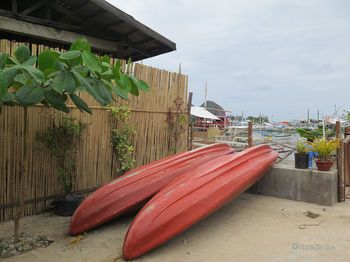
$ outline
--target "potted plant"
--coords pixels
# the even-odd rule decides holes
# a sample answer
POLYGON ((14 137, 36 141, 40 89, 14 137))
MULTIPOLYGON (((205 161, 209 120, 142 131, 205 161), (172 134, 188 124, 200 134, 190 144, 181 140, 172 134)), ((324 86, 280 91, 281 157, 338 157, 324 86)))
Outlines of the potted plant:
POLYGON ((308 156, 309 148, 302 140, 299 140, 296 145, 295 160, 295 168, 304 169, 308 168, 308 162, 309 154, 308 156))
POLYGON ((82 193, 71 193, 74 185, 74 178, 76 163, 75 165, 77 147, 80 141, 85 126, 81 123, 70 117, 63 117, 59 123, 54 123, 52 127, 47 128, 43 133, 38 133, 37 138, 50 152, 53 157, 54 157, 57 169, 58 181, 65 195, 56 199, 51 203, 51 205, 55 214, 63 216, 71 216, 80 203, 83 197, 82 193))
POLYGON ((324 138, 319 138, 314 140, 311 144, 312 148, 312 150, 318 154, 318 156, 316 160, 315 161, 319 171, 328 171, 332 168, 333 163, 330 157, 333 152, 338 148, 340 144, 339 140, 334 138, 329 140, 328 140, 324 138))

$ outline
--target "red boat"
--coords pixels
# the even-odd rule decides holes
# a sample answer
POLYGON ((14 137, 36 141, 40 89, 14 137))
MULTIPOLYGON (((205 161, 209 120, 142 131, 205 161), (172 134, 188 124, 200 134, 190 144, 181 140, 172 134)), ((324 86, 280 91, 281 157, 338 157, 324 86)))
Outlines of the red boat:
POLYGON ((130 226, 125 239, 123 250, 124 258, 128 260, 133 259, 153 249, 185 230, 212 213, 236 197, 256 182, 271 168, 277 157, 277 152, 273 150, 267 145, 262 145, 247 149, 242 152, 221 157, 213 160, 203 165, 199 166, 173 181, 152 198, 142 209, 135 218, 130 226))
POLYGON ((233 152, 232 148, 225 144, 215 144, 178 154, 158 160, 132 170, 105 185, 101 187, 85 199, 76 210, 72 217, 69 230, 69 235, 77 235, 96 227, 142 205, 166 185, 176 178, 192 169, 197 165, 201 165, 217 157, 225 155, 233 152))

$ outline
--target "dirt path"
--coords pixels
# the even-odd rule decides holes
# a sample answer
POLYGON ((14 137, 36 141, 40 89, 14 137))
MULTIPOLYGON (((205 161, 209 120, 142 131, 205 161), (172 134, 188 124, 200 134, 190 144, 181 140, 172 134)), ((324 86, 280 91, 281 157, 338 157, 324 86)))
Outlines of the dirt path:
MULTIPOLYGON (((135 261, 169 262, 178 261, 279 261, 350 261, 350 203, 341 203, 331 208, 322 206, 268 197, 245 194, 223 208, 213 215, 154 251, 135 261), (314 219, 308 217, 303 213, 309 210, 322 215, 314 219)), ((27 231, 45 234, 55 242, 48 247, 35 250, 16 257, 7 258, 3 261, 21 261, 25 262, 36 261, 40 262, 71 261, 121 261, 122 247, 124 237, 132 216, 123 217, 85 235, 80 242, 71 244, 76 238, 68 236, 66 232, 69 219, 48 214, 24 218, 22 221, 23 227, 27 231)), ((12 231, 12 222, 0 223, 0 236, 10 235, 12 231)))

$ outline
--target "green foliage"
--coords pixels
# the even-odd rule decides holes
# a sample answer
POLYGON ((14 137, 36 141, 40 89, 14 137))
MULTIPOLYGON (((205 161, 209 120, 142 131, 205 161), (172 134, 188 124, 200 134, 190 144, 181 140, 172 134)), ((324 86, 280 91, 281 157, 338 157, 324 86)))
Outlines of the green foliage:
POLYGON ((124 174, 125 173, 129 170, 133 168, 135 161, 132 157, 133 151, 134 153, 134 148, 130 141, 130 138, 134 136, 135 132, 135 130, 134 129, 130 127, 126 127, 121 130, 115 129, 112 130, 111 137, 111 143, 113 151, 116 155, 119 163, 119 167, 117 171, 120 175, 124 174))
POLYGON ((38 67, 46 76, 49 74, 54 72, 58 57, 59 57, 59 53, 54 51, 49 50, 45 50, 39 55, 38 60, 38 67))
MULTIPOLYGON (((349 122, 350 120, 350 111, 346 110, 344 110, 343 117, 343 118, 348 120, 349 122)), ((0 59, 0 67, 1 65, 1 57, 0 59)))
POLYGON ((77 121, 73 118, 69 117, 63 117, 61 121, 58 124, 54 123, 52 127, 47 128, 43 133, 37 133, 36 137, 37 141, 41 143, 45 148, 49 150, 52 155, 55 159, 58 170, 58 178, 63 190, 67 194, 72 190, 74 181, 73 180, 74 175, 75 171, 75 167, 76 153, 77 147, 81 139, 82 134, 85 128, 85 125, 77 121))
POLYGON ((308 145, 306 145, 304 141, 300 140, 299 140, 296 145, 296 152, 300 154, 306 154, 310 151, 310 147, 309 149, 308 145))
POLYGON ((312 149, 313 151, 317 153, 318 153, 318 159, 324 161, 329 161, 330 159, 331 154, 340 146, 340 142, 339 140, 335 138, 327 140, 328 139, 321 138, 317 138, 311 143, 312 149))
MULTIPOLYGON (((315 139, 323 137, 323 131, 322 126, 320 126, 316 129, 313 129, 313 130, 305 128, 297 128, 296 130, 299 134, 301 137, 305 138, 310 142, 314 141, 315 139)), ((330 130, 329 128, 325 128, 325 132, 326 138, 330 138, 334 136, 335 134, 334 130, 330 130)))
POLYGON ((111 133, 111 144, 114 155, 116 155, 119 166, 117 172, 121 175, 125 173, 129 170, 133 168, 135 161, 133 157, 134 148, 132 144, 132 139, 135 134, 135 129, 125 123, 130 118, 131 113, 127 106, 122 106, 118 107, 110 107, 109 109, 111 113, 111 117, 116 121, 117 125, 122 127, 113 129, 111 133))
POLYGON ((26 107, 32 105, 36 104, 43 100, 44 96, 44 89, 39 86, 35 85, 26 85, 19 89, 15 95, 16 100, 24 106, 26 107))
MULTIPOLYGON (((63 52, 59 52, 52 50, 46 50, 40 53, 38 57, 30 55, 30 51, 27 45, 22 45, 15 50, 13 57, 6 54, 0 53, 0 105, 20 105, 26 107, 39 103, 51 106, 60 111, 69 112, 69 108, 66 105, 68 95, 73 97, 75 105, 82 111, 91 113, 91 111, 85 102, 79 98, 74 94, 78 91, 86 91, 98 102, 104 106, 108 105, 112 100, 114 96, 118 96, 128 100, 128 94, 139 95, 139 90, 148 91, 149 87, 147 83, 123 72, 120 62, 113 66, 109 64, 110 59, 106 56, 102 57, 98 57, 91 52, 91 47, 85 38, 81 38, 76 40, 71 46, 69 51, 63 52), (38 68, 33 66, 38 60, 38 68)), ((132 68, 132 63, 127 66, 132 68)))
POLYGON ((15 51, 15 55, 16 59, 18 59, 19 62, 22 63, 28 60, 30 56, 30 51, 28 47, 24 45, 23 46, 19 46, 15 51))
POLYGON ((111 113, 111 115, 117 122, 121 122, 123 123, 130 117, 131 113, 127 106, 121 106, 119 107, 110 107, 109 109, 111 113))
POLYGON ((81 112, 85 111, 86 112, 90 113, 90 114, 92 113, 91 110, 85 102, 76 95, 74 94, 70 94, 70 97, 75 105, 76 105, 81 112))
POLYGON ((168 111, 167 113, 167 117, 166 121, 168 125, 169 137, 169 148, 172 153, 178 153, 179 150, 182 144, 181 141, 181 137, 184 133, 185 132, 188 125, 188 121, 186 115, 187 115, 183 100, 179 97, 174 100, 173 105, 168 111))

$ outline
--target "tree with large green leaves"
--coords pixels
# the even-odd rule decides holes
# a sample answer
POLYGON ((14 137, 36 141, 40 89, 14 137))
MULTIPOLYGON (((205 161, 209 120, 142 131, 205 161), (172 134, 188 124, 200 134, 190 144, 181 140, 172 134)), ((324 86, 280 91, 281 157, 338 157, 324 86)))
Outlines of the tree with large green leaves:
POLYGON ((32 56, 29 48, 25 45, 19 46, 15 51, 13 56, 4 53, 0 53, 0 111, 3 105, 12 106, 22 106, 24 110, 23 121, 24 119, 24 145, 22 155, 22 164, 20 178, 20 189, 18 197, 18 206, 15 218, 15 232, 14 230, 15 241, 18 241, 19 231, 19 220, 22 215, 24 200, 24 179, 26 171, 24 164, 26 159, 27 149, 25 140, 27 127, 27 108, 37 104, 41 104, 69 114, 70 109, 67 105, 68 97, 75 104, 77 108, 83 112, 93 113, 85 101, 79 97, 78 92, 87 92, 99 103, 103 106, 108 106, 117 96, 127 100, 129 93, 137 96, 140 91, 148 91, 149 87, 147 83, 127 73, 123 73, 120 61, 111 66, 109 56, 98 57, 92 52, 91 47, 87 40, 82 38, 77 40, 71 45, 69 50, 62 52, 51 50, 46 50, 42 52, 37 56, 32 56))

